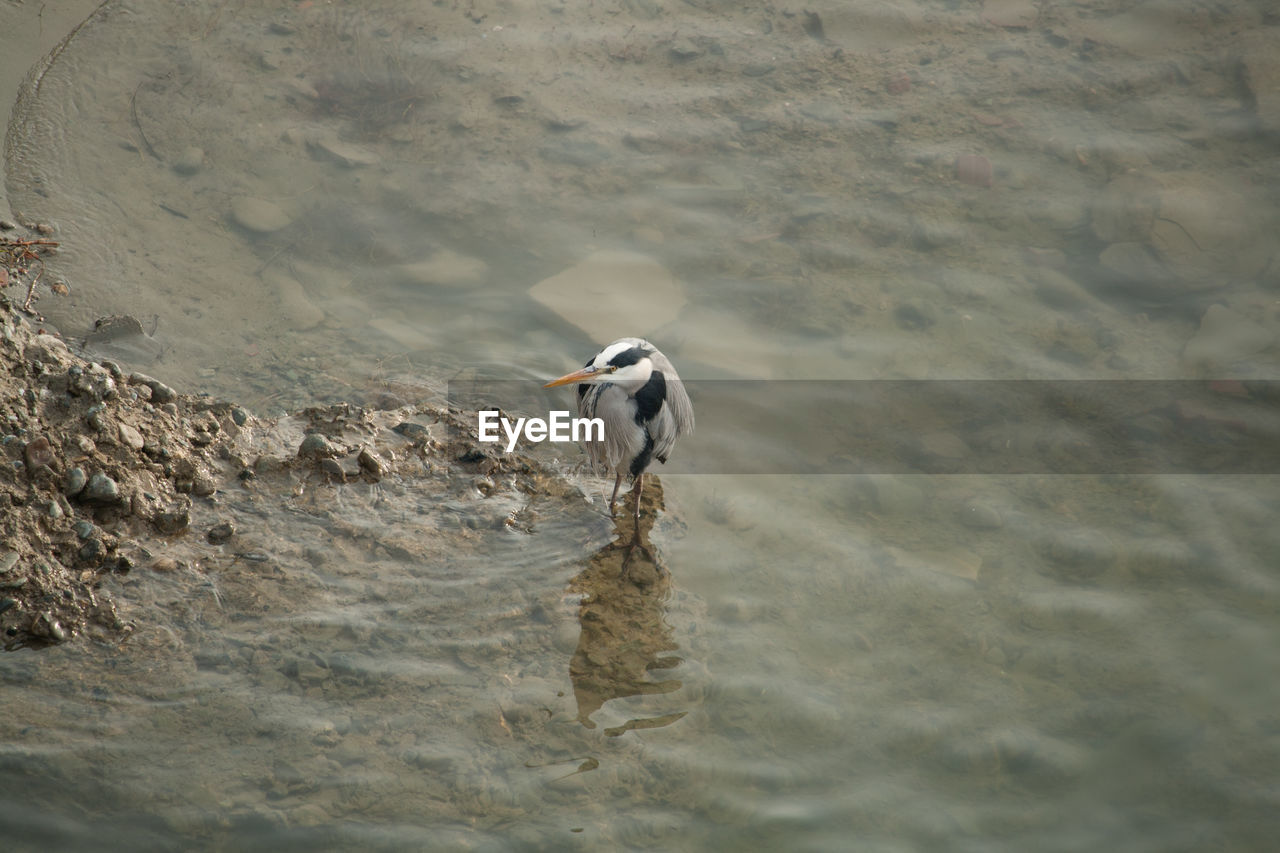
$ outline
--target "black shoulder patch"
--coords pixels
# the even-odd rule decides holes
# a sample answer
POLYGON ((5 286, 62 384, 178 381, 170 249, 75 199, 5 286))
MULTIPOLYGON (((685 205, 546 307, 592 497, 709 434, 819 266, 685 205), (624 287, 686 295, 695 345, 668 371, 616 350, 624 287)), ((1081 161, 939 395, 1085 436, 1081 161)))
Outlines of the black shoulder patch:
POLYGON ((635 415, 636 424, 644 425, 656 416, 665 402, 666 392, 666 385, 665 378, 661 371, 655 370, 651 374, 649 380, 635 393, 634 397, 637 407, 635 415))
POLYGON ((621 352, 617 354, 610 359, 609 364, 618 367, 623 367, 637 363, 640 359, 648 357, 649 352, 642 348, 637 346, 621 352))

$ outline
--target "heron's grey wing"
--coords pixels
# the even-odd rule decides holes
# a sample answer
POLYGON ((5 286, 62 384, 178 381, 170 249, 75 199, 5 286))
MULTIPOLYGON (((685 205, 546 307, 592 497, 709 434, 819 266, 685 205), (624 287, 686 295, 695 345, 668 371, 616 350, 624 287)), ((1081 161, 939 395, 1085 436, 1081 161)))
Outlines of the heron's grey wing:
POLYGON ((635 421, 636 405, 622 388, 611 384, 589 386, 588 392, 579 400, 580 416, 601 419, 604 430, 604 442, 587 442, 586 448, 595 468, 618 469, 640 453, 645 443, 644 430, 635 421))

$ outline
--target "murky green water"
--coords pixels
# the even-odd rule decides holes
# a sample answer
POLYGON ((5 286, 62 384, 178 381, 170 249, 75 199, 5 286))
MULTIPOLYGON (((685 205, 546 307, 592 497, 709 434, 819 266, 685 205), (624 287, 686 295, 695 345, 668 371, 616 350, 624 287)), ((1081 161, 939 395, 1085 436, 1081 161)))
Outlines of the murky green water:
MULTIPOLYGON (((68 336, 89 337, 96 317, 132 313, 149 334, 90 343, 181 388, 235 398, 267 416, 308 404, 436 388, 462 368, 505 377, 554 377, 619 333, 648 335, 692 378, 1277 379, 1276 107, 1267 88, 1276 22, 1262 3, 1151 2, 1085 6, 822 3, 790 10, 748 3, 376 4, 108 4, 33 80, 9 134, 8 193, 17 214, 58 227, 69 297, 45 296, 38 307, 68 336), (636 290, 599 324, 533 286, 588 259, 588 275, 636 275, 636 290)), ((611 525, 562 496, 548 498, 531 533, 510 530, 511 501, 439 503, 422 479, 227 497, 223 507, 262 562, 212 555, 177 575, 134 571, 113 590, 148 620, 118 649, 79 644, 0 657, 0 822, 17 848, 738 849, 1267 849, 1276 833, 1278 587, 1275 476, 1120 475, 1089 476, 667 476, 652 547, 671 574, 642 589, 622 580, 611 525)), ((749 424, 701 420, 699 436, 764 455, 749 424)), ((923 435, 935 455, 966 453, 954 435, 923 435)), ((1053 436, 1033 435, 1050 454, 1071 452, 1053 436)))

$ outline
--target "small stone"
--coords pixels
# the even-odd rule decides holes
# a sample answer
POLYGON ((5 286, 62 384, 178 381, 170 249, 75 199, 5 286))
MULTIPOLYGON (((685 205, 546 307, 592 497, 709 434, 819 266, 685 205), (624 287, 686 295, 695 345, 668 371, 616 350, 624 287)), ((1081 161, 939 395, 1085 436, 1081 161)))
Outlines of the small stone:
POLYGON ((231 411, 231 416, 234 423, 238 426, 244 427, 250 417, 248 411, 241 407, 234 407, 231 411))
POLYGON ((997 529, 1003 526, 1003 518, 999 512, 988 505, 977 503, 962 507, 958 514, 958 518, 965 526, 976 529, 989 530, 997 529))
POLYGON ((330 160, 346 168, 354 168, 377 165, 380 161, 378 154, 371 149, 344 142, 332 135, 326 135, 308 140, 308 147, 314 155, 330 160))
POLYGON ((337 449, 332 445, 324 435, 317 433, 309 433, 299 445, 298 456, 305 458, 318 459, 331 458, 338 453, 337 449))
POLYGON ((27 467, 31 470, 41 467, 51 466, 55 458, 53 450, 48 440, 42 435, 25 444, 24 455, 27 467))
POLYGON ((16 565, 19 559, 19 554, 15 551, 8 551, 0 557, 0 575, 6 574, 12 570, 16 565))
POLYGON ((130 384, 147 386, 151 392, 151 401, 159 406, 175 400, 176 393, 173 389, 156 379, 147 375, 139 373, 132 373, 129 377, 130 384))
POLYGON ((183 175, 192 175, 199 171, 203 165, 205 153, 199 146, 188 146, 181 153, 172 167, 176 173, 183 175))
POLYGON ((460 254, 449 249, 441 249, 434 252, 424 260, 401 265, 397 269, 410 284, 428 286, 464 286, 483 282, 488 272, 487 264, 480 259, 460 254))
POLYGON ((1091 227, 1095 235, 1105 243, 1144 243, 1150 235, 1159 212, 1161 185, 1157 180, 1135 173, 1125 173, 1113 179, 1098 195, 1091 206, 1091 227))
POLYGON ((216 545, 222 544, 229 540, 235 533, 235 529, 233 524, 229 522, 223 522, 211 528, 208 532, 206 537, 209 543, 216 545))
POLYGON ((371 451, 367 448, 362 448, 357 458, 358 465, 376 479, 381 479, 384 474, 385 464, 379 455, 371 451))
POLYGON ((154 525, 161 534, 172 535, 179 533, 186 529, 190 523, 190 513, 188 507, 175 508, 157 512, 152 520, 154 525))
POLYGON ((1209 307, 1203 317, 1198 331, 1186 345, 1182 357, 1184 364, 1190 368, 1203 371, 1210 371, 1223 368, 1246 359, 1269 348, 1276 339, 1275 333, 1250 318, 1235 312, 1221 305, 1216 304, 1209 307))
POLYGON ((216 493, 216 485, 212 478, 200 471, 193 477, 191 487, 191 493, 199 497, 207 497, 216 493))
POLYGON ((993 182, 993 168, 989 159, 981 155, 965 154, 956 158, 955 167, 957 177, 961 182, 972 186, 991 187, 993 182))
POLYGON ((982 17, 984 21, 998 27, 1010 29, 1028 29, 1034 25, 1039 14, 1035 4, 1028 0, 985 0, 982 7, 982 17))
POLYGON ((280 230, 291 224, 292 219, 283 209, 268 201, 247 196, 242 196, 235 199, 232 203, 231 215, 234 222, 246 230, 259 234, 269 234, 280 230))
POLYGON ((63 493, 65 496, 70 498, 78 495, 85 489, 88 479, 86 472, 82 468, 74 467, 67 471, 64 478, 63 493))
POLYGON ((321 469, 327 476, 339 482, 344 483, 347 481, 347 473, 336 459, 330 458, 325 458, 320 460, 321 469))
POLYGON ((141 450, 145 443, 142 435, 137 429, 125 423, 118 424, 118 433, 121 443, 135 450, 141 450))
POLYGON ((92 523, 85 520, 80 520, 73 525, 73 529, 77 536, 82 540, 86 540, 93 536, 95 531, 95 527, 92 523))
POLYGON ((152 571, 163 572, 171 572, 176 570, 179 566, 178 561, 171 557, 159 557, 151 565, 152 571))
POLYGON ((120 498, 118 485, 112 478, 100 472, 96 472, 90 478, 81 496, 84 501, 98 505, 113 505, 119 502, 120 498))
POLYGON ((13 598, 6 597, 0 600, 0 614, 4 613, 16 606, 19 603, 13 598))
POLYGON ((55 500, 48 501, 46 512, 50 519, 54 520, 58 520, 64 517, 66 513, 61 504, 55 500))
POLYGON ((68 637, 65 629, 49 612, 39 613, 33 621, 29 630, 32 635, 57 642, 64 642, 68 637))
POLYGON ((97 562, 102 555, 103 551, 103 546, 100 540, 93 538, 89 538, 81 547, 78 552, 79 560, 85 563, 92 563, 97 562))

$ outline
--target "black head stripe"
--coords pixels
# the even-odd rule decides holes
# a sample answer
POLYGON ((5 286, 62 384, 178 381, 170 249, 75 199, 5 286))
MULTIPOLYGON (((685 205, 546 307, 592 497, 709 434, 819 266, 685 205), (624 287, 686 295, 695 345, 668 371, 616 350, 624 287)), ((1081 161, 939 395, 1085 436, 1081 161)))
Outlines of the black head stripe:
POLYGON ((666 393, 666 387, 665 378, 661 371, 654 370, 651 374, 649 380, 635 393, 634 398, 636 405, 635 421, 642 425, 656 417, 665 401, 666 393))
POLYGON ((640 347, 633 347, 617 354, 610 359, 609 364, 618 367, 622 367, 634 364, 643 358, 648 357, 649 352, 640 347))

